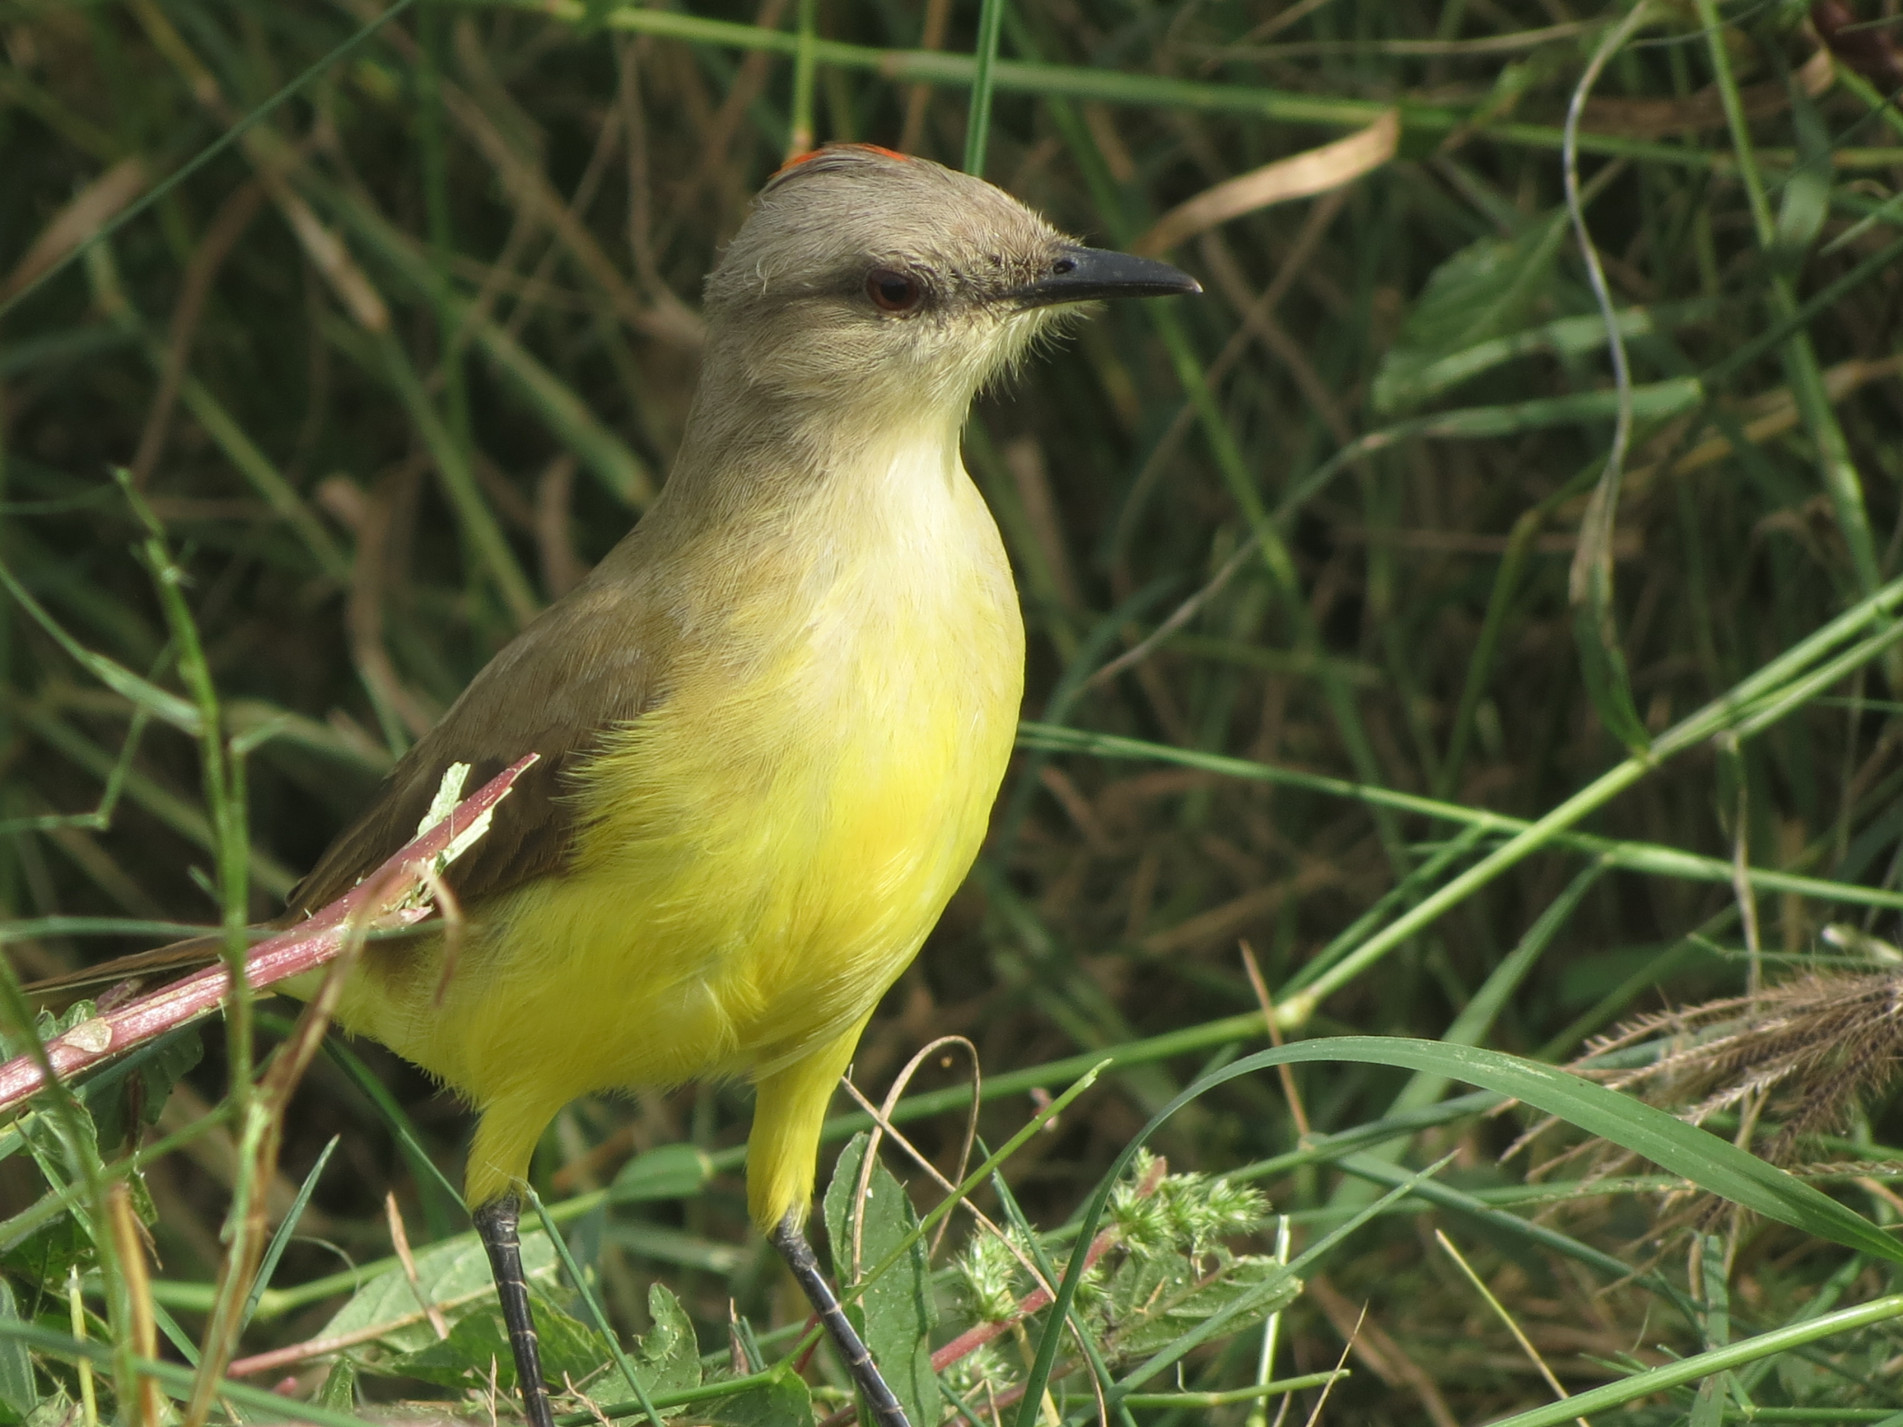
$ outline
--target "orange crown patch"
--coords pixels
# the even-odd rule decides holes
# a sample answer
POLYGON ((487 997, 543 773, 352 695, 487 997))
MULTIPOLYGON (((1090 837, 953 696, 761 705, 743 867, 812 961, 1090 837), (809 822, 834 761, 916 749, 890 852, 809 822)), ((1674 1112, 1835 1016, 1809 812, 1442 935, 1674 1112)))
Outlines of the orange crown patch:
POLYGON ((775 178, 828 152, 846 149, 863 151, 901 162, 910 162, 910 156, 880 145, 863 143, 825 145, 799 154, 787 160, 775 173, 775 178))

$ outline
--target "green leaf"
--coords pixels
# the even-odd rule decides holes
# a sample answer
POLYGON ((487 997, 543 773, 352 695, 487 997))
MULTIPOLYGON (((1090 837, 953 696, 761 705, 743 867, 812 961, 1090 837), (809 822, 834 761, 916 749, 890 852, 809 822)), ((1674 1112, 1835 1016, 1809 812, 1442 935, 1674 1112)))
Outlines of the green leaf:
POLYGON ((458 1318, 446 1339, 433 1339, 420 1349, 397 1356, 378 1366, 377 1370, 412 1377, 441 1386, 459 1388, 485 1385, 493 1369, 498 1390, 514 1391, 518 1383, 506 1329, 498 1307, 487 1306, 458 1318))
MULTIPOLYGON (((388 1327, 370 1341, 398 1354, 422 1351, 437 1339, 428 1321, 415 1318, 422 1302, 401 1266, 392 1266, 355 1293, 325 1325, 322 1336, 357 1335, 384 1324, 388 1327)), ((485 1251, 473 1235, 429 1248, 413 1258, 423 1298, 439 1306, 450 1319, 494 1304, 492 1274, 485 1251)), ((525 1276, 534 1281, 552 1282, 556 1267, 556 1254, 544 1233, 523 1233, 521 1245, 525 1276)))
POLYGON ((184 1026, 139 1049, 87 1081, 78 1092, 98 1123, 101 1144, 124 1145, 135 1128, 157 1124, 174 1086, 199 1063, 203 1054, 202 1026, 184 1026), (131 1124, 128 1112, 136 1112, 137 1125, 131 1124))
MULTIPOLYGON (((929 1335, 935 1320, 923 1239, 916 1241, 889 1271, 866 1283, 863 1294, 846 1308, 882 1373, 913 1423, 937 1421, 938 1391, 930 1360, 929 1335)), ((855 1214, 860 1219, 860 1272, 885 1261, 916 1229, 918 1221, 902 1186, 882 1165, 873 1169, 862 1205, 856 1211, 853 1200, 869 1144, 869 1134, 862 1132, 841 1152, 823 1202, 836 1279, 847 1289, 859 1287, 852 1251, 855 1214)))
POLYGON ((1631 753, 1642 755, 1650 748, 1650 737, 1636 706, 1612 611, 1610 554, 1600 561, 1595 555, 1601 540, 1582 529, 1579 562, 1590 566, 1575 587, 1574 632, 1582 676, 1590 701, 1604 726, 1631 753))
POLYGON ((650 1285, 648 1309, 652 1324, 649 1332, 640 1339, 636 1363, 646 1376, 653 1393, 672 1393, 699 1386, 702 1379, 698 1340, 691 1320, 673 1292, 661 1282, 650 1285))
POLYGON ((1156 1352, 1243 1298, 1254 1296, 1246 1311, 1239 1313, 1222 1328, 1225 1335, 1246 1330, 1292 1302, 1302 1287, 1286 1266, 1264 1256, 1231 1257, 1225 1254, 1197 1262, 1177 1255, 1126 1259, 1103 1285, 1101 1306, 1094 1306, 1092 1316, 1103 1319, 1105 1357, 1115 1360, 1156 1352))
MULTIPOLYGON (((650 1398, 698 1387, 702 1379, 698 1340, 691 1320, 672 1291, 657 1281, 649 1287, 648 1310, 652 1325, 648 1333, 640 1338, 633 1362, 650 1398)), ((635 1394, 617 1369, 600 1385, 591 1385, 590 1395, 598 1400, 620 1402, 631 1399, 635 1394)))
POLYGON ((300 1220, 319 1179, 342 1137, 333 1136, 318 1157, 263 1253, 240 1319, 241 1328, 249 1324, 275 1272, 282 1255, 300 1220))
MULTIPOLYGON (((492 1302, 459 1318, 446 1339, 435 1339, 422 1348, 388 1361, 380 1370, 452 1388, 482 1388, 490 1382, 492 1370, 497 1387, 513 1391, 518 1385, 513 1356, 500 1307, 492 1302)), ((600 1335, 568 1314, 545 1296, 531 1289, 531 1306, 541 1353, 543 1376, 548 1384, 561 1389, 566 1381, 580 1384, 594 1378, 611 1354, 600 1335)))
MULTIPOLYGON (((1606 322, 1599 313, 1566 317, 1505 333, 1424 361, 1407 373, 1409 406, 1417 407, 1442 392, 1477 377, 1494 368, 1530 355, 1550 355, 1569 360, 1585 354, 1603 353, 1607 342, 1606 322)), ((1627 340, 1670 331, 1710 317, 1717 309, 1714 303, 1694 301, 1622 308, 1617 315, 1618 332, 1627 340)), ((1655 388, 1662 398, 1678 390, 1667 383, 1640 384, 1639 392, 1655 388)))
MULTIPOLYGON (((1611 1382, 1577 1392, 1574 1396, 1495 1420, 1492 1427, 1559 1427, 1583 1415, 1597 1413, 1667 1391, 1719 1372, 1758 1363, 1835 1335, 1894 1320, 1903 1315, 1903 1295, 1889 1295, 1853 1307, 1797 1321, 1726 1346, 1617 1378, 1611 1382)), ((1736 1420, 1749 1420, 1741 1412, 1736 1420)))
MULTIPOLYGON (((31 1357, 27 1344, 18 1338, 0 1337, 0 1422, 15 1423, 23 1421, 33 1410, 37 1402, 37 1393, 31 1357)), ((0 1278, 0 1322, 15 1323, 22 1322, 12 1287, 4 1278, 0 1278)))
POLYGON ((597 1380, 604 1366, 612 1360, 612 1350, 600 1333, 574 1317, 550 1299, 532 1288, 530 1293, 532 1310, 541 1348, 544 1376, 551 1385, 560 1387, 565 1381, 584 1386, 597 1380))
MULTIPOLYGON (((1706 1348, 1721 1348, 1730 1341, 1729 1295, 1724 1241, 1716 1235, 1703 1236, 1699 1260, 1701 1296, 1705 1305, 1703 1332, 1706 1348)), ((1697 1387, 1688 1427, 1723 1427, 1731 1386, 1731 1373, 1725 1372, 1705 1378, 1697 1387)))
POLYGON ((675 1144, 661 1147, 637 1156, 624 1165, 615 1176, 608 1192, 609 1202, 618 1203, 687 1198, 697 1194, 712 1175, 712 1162, 704 1152, 692 1144, 675 1144))
POLYGON ((91 1240, 72 1212, 66 1210, 13 1243, 5 1222, 0 1224, 0 1243, 9 1244, 0 1254, 0 1268, 16 1271, 31 1280, 46 1283, 62 1283, 72 1266, 88 1267, 94 1262, 95 1256, 91 1240))
POLYGON ((319 1387, 314 1399, 318 1406, 342 1413, 354 1413, 356 1409, 356 1385, 358 1373, 355 1362, 347 1356, 340 1356, 333 1364, 319 1387))
MULTIPOLYGON (((96 1260, 93 1237, 80 1204, 76 1201, 49 1220, 21 1234, 18 1220, 37 1221, 36 1206, 0 1225, 0 1263, 46 1282, 62 1281, 72 1265, 89 1266, 96 1260)), ((82 1163, 102 1164, 96 1127, 83 1105, 70 1103, 53 1105, 20 1118, 13 1127, 51 1189, 56 1193, 83 1179, 82 1163)), ((150 1223, 151 1205, 141 1180, 131 1176, 135 1209, 150 1223)))
POLYGON ((725 1427, 810 1427, 814 1420, 810 1391, 805 1383, 789 1372, 730 1397, 715 1400, 705 1411, 705 1421, 725 1427))
POLYGON ((25 1420, 25 1427, 69 1427, 77 1418, 77 1406, 63 1386, 56 1385, 53 1391, 41 1401, 25 1420))
POLYGON ((1821 230, 1830 208, 1833 175, 1830 136, 1813 100, 1793 74, 1786 77, 1798 161, 1785 184, 1770 247, 1772 261, 1788 268, 1799 266, 1821 230))
MULTIPOLYGON (((1573 610, 1575 639, 1587 692, 1604 725, 1636 756, 1645 756, 1651 741, 1634 701, 1618 633, 1614 597, 1614 536, 1630 416, 1626 411, 1615 433, 1613 444, 1580 523, 1578 544, 1569 574, 1569 599, 1573 610)), ((1625 375, 1622 345, 1613 344, 1618 373, 1625 375)))
POLYGON ((1418 407, 1435 389, 1423 380, 1428 368, 1456 353, 1521 326, 1551 287, 1555 256, 1566 234, 1567 214, 1557 210, 1508 239, 1485 237, 1452 254, 1434 271, 1379 368, 1371 389, 1372 407, 1381 415, 1395 415, 1418 407))

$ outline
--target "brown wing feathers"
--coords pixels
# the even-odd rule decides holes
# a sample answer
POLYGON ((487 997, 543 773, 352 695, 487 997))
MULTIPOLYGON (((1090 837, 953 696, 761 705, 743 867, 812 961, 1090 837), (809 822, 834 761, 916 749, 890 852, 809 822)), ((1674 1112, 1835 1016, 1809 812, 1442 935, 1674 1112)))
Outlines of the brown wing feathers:
MULTIPOLYGON (((520 777, 494 813, 486 836, 449 868, 446 879, 459 898, 466 902, 505 890, 564 865, 572 819, 562 794, 563 776, 583 750, 572 748, 548 752, 532 744, 522 750, 540 753, 540 760, 520 777)), ((287 925, 343 895, 413 838, 450 763, 460 761, 472 765, 463 791, 475 791, 516 759, 494 754, 432 759, 400 767, 385 784, 367 812, 334 841, 308 875, 291 890, 282 922, 287 925)))
POLYGON ((449 869, 449 885, 466 904, 560 869, 566 862, 574 827, 567 774, 593 751, 603 731, 636 718, 653 703, 652 661, 638 636, 638 612, 600 586, 584 586, 545 613, 485 668, 439 723, 394 768, 362 817, 341 835, 287 899, 289 914, 306 914, 341 895, 414 837, 451 763, 471 764, 464 791, 472 791, 529 751, 541 755, 496 809, 487 835, 449 869))
MULTIPOLYGON (((404 756, 379 787, 363 814, 340 834, 288 896, 286 909, 272 924, 286 927, 342 895, 414 838, 450 764, 471 764, 463 792, 470 793, 529 751, 541 755, 496 808, 487 834, 449 869, 448 882, 465 906, 564 867, 575 831, 568 776, 593 750, 603 732, 640 716, 662 696, 638 603, 623 586, 587 582, 546 611, 481 671, 440 722, 404 756)), ((68 989, 200 966, 218 955, 218 940, 206 937, 124 957, 34 984, 29 990, 68 989)))

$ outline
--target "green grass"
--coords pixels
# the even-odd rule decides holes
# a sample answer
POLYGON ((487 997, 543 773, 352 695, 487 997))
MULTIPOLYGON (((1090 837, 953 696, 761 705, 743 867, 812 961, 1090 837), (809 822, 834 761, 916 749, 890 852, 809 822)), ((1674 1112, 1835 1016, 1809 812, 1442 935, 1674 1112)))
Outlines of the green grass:
MULTIPOLYGON (((29 1047, 17 984, 203 927, 262 920, 391 763, 522 621, 609 549, 664 481, 693 387, 699 278, 796 138, 895 141, 915 104, 923 154, 976 168, 1091 242, 1127 245, 1210 186, 1397 115, 1396 158, 1337 192, 1248 213, 1174 247, 1207 296, 1106 313, 975 411, 965 451, 1016 563, 1032 647, 1021 748, 977 872, 870 1028, 853 1075, 874 1101, 933 1036, 968 1036, 985 1071, 976 1106, 962 1058, 930 1056, 888 1115, 970 1208, 888 1140, 881 1158, 911 1199, 866 1228, 860 1291, 882 1342, 937 1348, 1047 1282, 1060 1293, 939 1375, 977 1420, 1191 1422, 1346 1421, 1878 1422, 1897 1413, 1895 1114, 1882 1073, 1829 1100, 1877 1032, 1846 1021, 1776 1096, 1705 1106, 1721 1137, 1551 1067, 1624 1019, 1823 972, 1886 988, 1898 938, 1903 460, 1896 445, 1903 121, 1879 70, 1820 69, 1801 6, 1709 1, 1597 12, 1526 3, 1251 5, 971 0, 925 50, 924 7, 867 3, 714 5, 0 0, 0 942, 0 1034, 29 1047), (1779 1166, 1755 1155, 1823 1102, 1835 1115, 1779 1166), (1268 1221, 1221 1211, 1244 1186, 1267 1194, 1268 1221), (1563 1127, 1499 1159, 1544 1110, 1563 1127), (1671 1197, 1687 1181, 1753 1212, 1671 1197), (1573 1153, 1589 1132, 1642 1158, 1573 1153)), ((479 1415, 492 1332, 484 1268, 456 1198, 467 1117, 379 1047, 330 1041, 298 1079, 284 1007, 264 1001, 101 1072, 0 1132, 0 1422, 133 1417, 143 1371, 183 1408, 334 1423, 401 1397, 450 1398, 479 1415), (228 1392, 207 1368, 312 1341, 344 1323, 362 1334, 349 1355, 289 1356, 228 1392), (146 1289, 119 1247, 135 1216, 157 1249, 146 1289), (386 1193, 406 1221, 409 1266, 391 1243, 386 1193)), ((721 1086, 569 1108, 539 1152, 535 1187, 566 1242, 532 1251, 550 1344, 619 1419, 806 1421, 847 1401, 827 1349, 802 1370, 804 1312, 744 1220, 745 1091, 721 1086)), ((1602 1082, 1658 1058, 1657 1036, 1605 1056, 1602 1082)), ((1686 1032, 1719 1056, 1753 1014, 1686 1032)), ((829 1147, 873 1125, 842 1096, 829 1147)), ((1653 1076, 1669 1111, 1716 1092, 1653 1076)))

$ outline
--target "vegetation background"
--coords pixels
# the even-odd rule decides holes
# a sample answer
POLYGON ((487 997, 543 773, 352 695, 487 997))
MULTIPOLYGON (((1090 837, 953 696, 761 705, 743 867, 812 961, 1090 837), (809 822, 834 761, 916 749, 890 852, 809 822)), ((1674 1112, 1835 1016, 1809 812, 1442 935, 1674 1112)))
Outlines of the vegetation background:
MULTIPOLYGON (((390 763, 515 629, 610 548, 664 480, 695 377, 698 282, 766 174, 815 140, 863 140, 964 161, 1091 242, 1161 253, 1200 277, 1205 298, 1107 311, 974 412, 965 451, 1013 552, 1032 641, 1027 730, 979 869, 869 1030, 853 1078, 875 1099, 933 1037, 966 1036, 986 1072, 981 1136, 996 1147, 1096 1063, 1113 1063, 974 1196, 1047 1276, 1081 1243, 1078 1213, 1151 1116, 1187 1086, 1269 1042, 1356 1033, 1432 1041, 1398 1066, 1355 1044, 1208 1088, 1150 1139, 1183 1181, 1136 1163, 1078 1325, 1103 1351, 1042 1396, 1043 1311, 949 1370, 976 1421, 1096 1416, 1171 1422, 1319 1419, 1374 1423, 1572 1420, 1563 1390, 1626 1422, 1903 1421, 1897 1319, 1891 1225, 1899 844, 1903 397, 1903 121, 1896 4, 1549 0, 699 4, 0 0, 0 832, 0 937, 22 982, 220 922, 264 918, 390 763), (1722 1139, 1617 1102, 1550 1105, 1645 1158, 1566 1154, 1570 1131, 1499 1159, 1531 1116, 1454 1080, 1564 1099, 1537 1071, 1622 1021, 1708 998, 1736 998, 1619 1046, 1633 1089, 1703 1117, 1722 1139), (1802 1170, 1831 1195, 1725 1157, 1730 1140, 1802 1170), (1667 1197, 1690 1180, 1756 1205, 1757 1216, 1667 1197)), ((192 1397, 188 1367, 143 1389, 132 1356, 239 1358, 314 1421, 400 1396, 497 1392, 455 1191, 468 1118, 419 1073, 368 1044, 332 1042, 284 1102, 258 1092, 210 1022, 69 1104, 0 1131, 0 1421, 163 1420, 192 1397), (252 1210, 271 1234, 256 1296, 221 1263, 252 1210), (300 1343, 356 1327, 352 1371, 300 1343)), ((586 1299, 599 1302, 683 1420, 811 1421, 786 1355, 804 1313, 747 1227, 737 1167, 748 1095, 719 1086, 569 1108, 541 1149, 536 1189, 564 1218, 592 1292, 573 1298, 579 1375, 608 1361, 586 1299)), ((931 1281, 937 1347, 1031 1291, 1030 1271, 981 1246, 931 1281)), ((956 1178, 969 1064, 951 1045, 927 1058, 899 1115, 918 1150, 956 1178)), ((264 1003, 254 1029, 267 1075, 296 1010, 264 1003)), ((805 1369, 823 1415, 847 1401, 825 1356, 805 1369)), ((887 1147, 921 1210, 943 1190, 887 1147)), ((933 1265, 986 1238, 963 1219, 933 1265)), ((30 1043, 10 982, 5 1030, 30 1043)))

